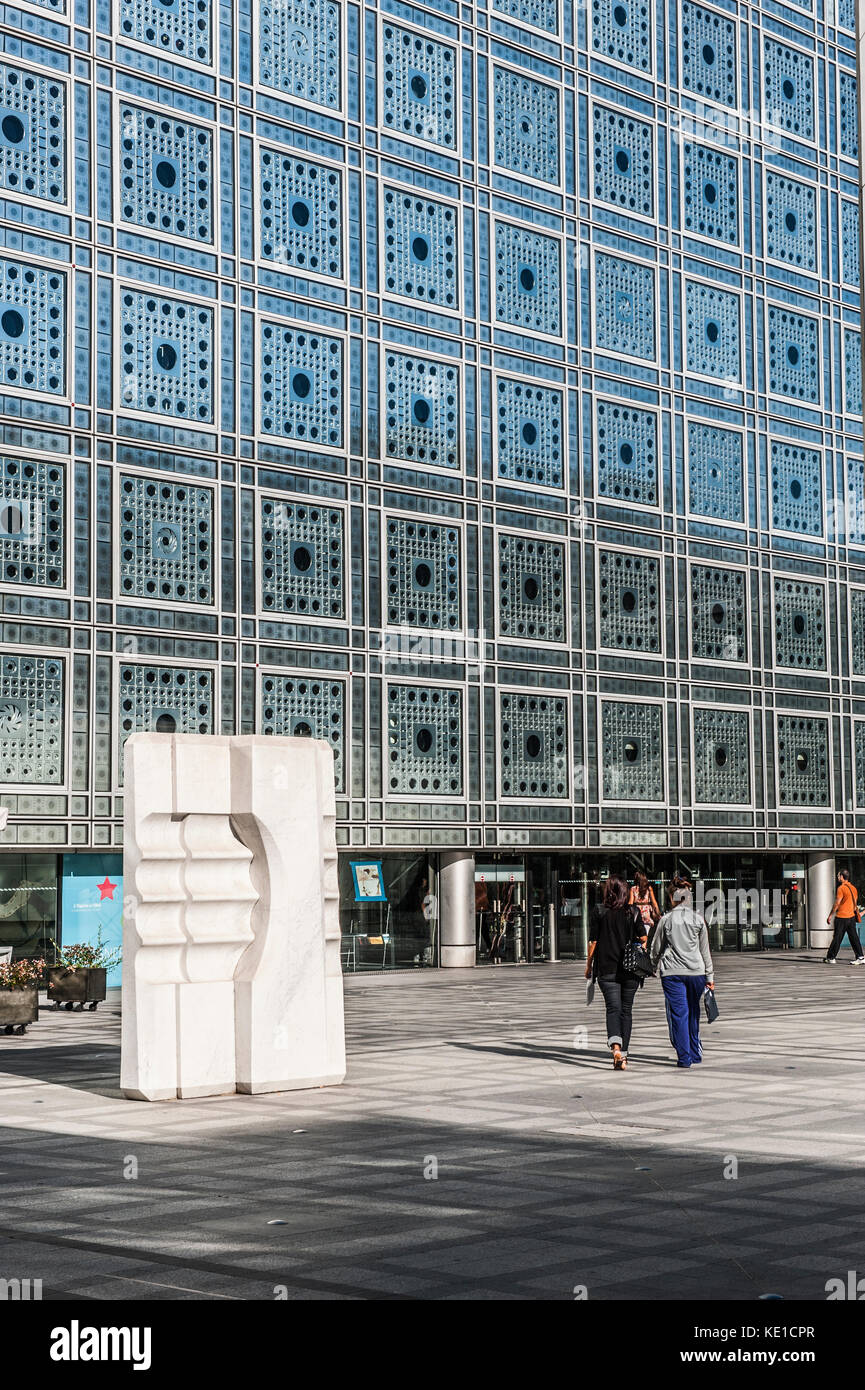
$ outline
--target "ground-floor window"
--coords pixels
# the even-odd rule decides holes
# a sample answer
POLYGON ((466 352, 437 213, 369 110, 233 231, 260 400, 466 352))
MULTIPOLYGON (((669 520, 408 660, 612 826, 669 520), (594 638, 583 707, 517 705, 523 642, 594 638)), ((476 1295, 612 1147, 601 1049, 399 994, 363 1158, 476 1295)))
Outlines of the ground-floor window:
POLYGON ((433 864, 427 854, 358 854, 339 855, 341 949, 343 970, 348 973, 397 969, 421 969, 437 965, 439 957, 438 900, 433 864))
POLYGON ((26 958, 53 958, 52 941, 58 932, 58 861, 56 855, 23 854, 5 854, 0 857, 0 958, 5 957, 11 948, 11 959, 16 960, 26 958))

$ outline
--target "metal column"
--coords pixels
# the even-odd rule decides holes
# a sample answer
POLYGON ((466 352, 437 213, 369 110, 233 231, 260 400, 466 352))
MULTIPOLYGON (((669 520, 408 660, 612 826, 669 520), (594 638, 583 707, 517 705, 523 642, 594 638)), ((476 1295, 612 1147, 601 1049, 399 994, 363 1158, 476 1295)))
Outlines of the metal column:
POLYGON ((836 873, 834 852, 808 854, 807 859, 807 911, 808 943, 810 947, 826 950, 833 940, 833 930, 825 924, 834 902, 836 890, 836 873))
POLYGON ((443 852, 440 857, 439 883, 441 967, 473 967, 476 962, 475 928, 474 855, 469 850, 443 852))

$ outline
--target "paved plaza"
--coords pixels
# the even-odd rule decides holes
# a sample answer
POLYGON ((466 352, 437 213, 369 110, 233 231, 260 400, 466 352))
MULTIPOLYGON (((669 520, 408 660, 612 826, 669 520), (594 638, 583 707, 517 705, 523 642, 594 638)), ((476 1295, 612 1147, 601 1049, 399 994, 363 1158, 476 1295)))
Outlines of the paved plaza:
POLYGON ((561 965, 346 980, 348 1076, 342 1088, 146 1105, 119 1096, 119 992, 93 1016, 46 1010, 25 1037, 0 1037, 1 1277, 42 1278, 45 1297, 101 1300, 330 1298, 571 1299, 584 1288, 589 1299, 823 1299, 826 1280, 865 1270, 865 1212, 861 1199, 861 1166, 865 1148, 865 970, 851 969, 846 950, 836 968, 823 967, 816 952, 722 957, 717 962, 721 1021, 706 1031, 705 1065, 682 1072, 672 1064, 659 983, 652 981, 637 999, 632 1068, 614 1075, 605 1049, 601 1000, 587 1010, 582 966, 561 965))

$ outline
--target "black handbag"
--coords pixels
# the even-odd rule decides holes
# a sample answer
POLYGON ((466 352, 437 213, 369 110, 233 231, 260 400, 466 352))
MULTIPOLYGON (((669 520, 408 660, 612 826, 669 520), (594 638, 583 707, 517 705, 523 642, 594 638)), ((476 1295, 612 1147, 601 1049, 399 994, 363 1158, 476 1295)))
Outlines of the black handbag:
POLYGON ((625 947, 622 958, 622 968, 624 972, 641 980, 650 977, 654 974, 654 969, 649 955, 639 940, 631 940, 625 947))
POLYGON ((715 996, 714 991, 707 988, 704 992, 703 999, 707 1023, 712 1024, 719 1016, 719 1008, 715 996))

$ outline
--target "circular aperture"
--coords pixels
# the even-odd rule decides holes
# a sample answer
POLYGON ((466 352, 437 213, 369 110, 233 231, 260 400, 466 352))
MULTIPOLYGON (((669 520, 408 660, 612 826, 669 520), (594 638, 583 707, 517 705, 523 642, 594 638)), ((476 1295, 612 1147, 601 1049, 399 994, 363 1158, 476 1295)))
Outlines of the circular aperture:
POLYGON ((24 516, 21 508, 12 504, 3 506, 0 510, 0 529, 8 535, 20 534, 24 529, 24 516))
POLYGON ((418 261, 422 262, 427 260, 429 253, 429 244, 426 239, 420 235, 416 235, 412 241, 412 250, 413 254, 418 261))
POLYGON ((432 580, 432 571, 429 565, 422 561, 420 561, 415 564, 414 573, 415 581, 420 588, 428 588, 432 580))
POLYGON ((542 743, 540 738, 536 733, 532 733, 526 736, 525 745, 525 750, 528 757, 534 759, 538 758, 541 752, 542 743))
POLYGON ((24 327, 24 321, 22 316, 18 311, 11 309, 5 310, 0 318, 0 323, 5 334, 10 338, 17 338, 22 335, 24 327))
POLYGON ((421 753, 428 753, 432 747, 433 743, 433 734, 427 727, 421 727, 416 731, 415 738, 416 746, 421 753))
POLYGON ((786 228, 789 233, 793 234, 796 232, 798 224, 798 219, 794 211, 788 210, 785 215, 784 219, 786 228))
POLYGON ((155 724, 155 731, 162 733, 172 733, 176 731, 176 719, 171 713, 161 713, 157 718, 155 724))
POLYGON ((170 343, 164 342, 159 344, 156 351, 156 360, 159 367, 165 371, 171 371, 177 362, 177 353, 174 347, 170 343))
POLYGON ((715 748, 714 756, 716 765, 720 768, 722 768, 726 765, 728 758, 728 754, 726 748, 720 745, 715 748))
POLYGON ((618 27, 623 28, 626 26, 628 18, 628 11, 624 5, 618 4, 613 8, 613 17, 614 21, 618 27))
POLYGON ((313 558, 311 550, 307 547, 302 545, 297 545, 294 550, 292 557, 294 566, 296 570, 302 573, 306 573, 311 567, 313 558))
POLYGON ((172 555, 176 553, 179 545, 178 538, 175 532, 169 528, 164 528, 159 531, 156 538, 157 546, 161 554, 166 555, 172 555))
POLYGON ((521 287, 525 292, 530 292, 535 288, 536 279, 534 271, 527 267, 523 267, 520 272, 519 279, 521 287))
POLYGON ((706 325, 706 336, 709 342, 713 344, 717 342, 720 335, 720 325, 715 320, 709 320, 706 325))
POLYGON ((802 614, 794 614, 792 625, 795 633, 799 636, 804 635, 807 625, 805 616, 802 614))
POLYGON ((809 756, 806 750, 800 750, 795 754, 795 759, 797 770, 801 773, 806 772, 809 765, 809 756))
POLYGON ((523 592, 526 599, 533 601, 537 599, 539 592, 539 585, 537 579, 532 576, 528 576, 524 579, 523 586, 523 592))
POLYGON ((712 66, 715 61, 715 51, 712 45, 708 43, 705 43, 702 48, 702 54, 703 60, 708 66, 712 66))
POLYGON ((621 602, 623 610, 628 613, 634 612, 637 606, 637 597, 633 590, 627 589, 622 594, 621 602))
POLYGON ((789 364, 794 367, 798 366, 800 359, 800 355, 799 348, 794 344, 790 344, 787 348, 786 354, 789 364))
POLYGON ((416 99, 421 100, 426 97, 428 88, 426 79, 420 74, 416 74, 411 78, 410 87, 412 94, 416 99))
POLYGON ((313 731, 311 725, 306 722, 300 721, 294 726, 293 733, 295 737, 313 737, 313 731))
POLYGON ((639 748, 636 742, 632 741, 627 741, 624 746, 624 757, 627 762, 632 763, 637 761, 639 754, 639 748))
POLYGON ((795 95, 795 84, 790 77, 784 79, 782 86, 782 91, 784 96, 787 100, 792 101, 795 95))
POLYGON ((163 160, 157 163, 155 170, 156 179, 160 186, 166 189, 171 189, 176 184, 177 178, 177 173, 173 165, 167 161, 163 160))
POLYGON ((703 188, 705 202, 710 205, 714 205, 717 199, 717 188, 715 184, 710 181, 706 181, 703 188))
POLYGON ((413 409, 414 418, 418 424, 425 424, 428 422, 431 413, 430 406, 427 400, 423 398, 419 398, 414 402, 413 409))
POLYGON ((625 441, 620 444, 619 453, 620 462, 626 466, 630 465, 633 461, 634 453, 632 445, 625 441))
POLYGON ((534 445, 537 439, 537 430, 535 426, 532 422, 524 422, 521 431, 521 435, 524 443, 529 446, 534 445))
POLYGON ((627 173, 630 167, 630 158, 627 152, 623 150, 617 150, 615 157, 615 162, 617 170, 623 174, 627 173))
POLYGON ((0 124, 3 135, 10 144, 19 144, 24 139, 25 129, 23 123, 18 116, 10 113, 5 116, 0 124))
POLYGON ((726 613, 724 605, 718 602, 713 605, 711 612, 711 617, 713 622, 718 626, 722 625, 725 619, 726 613))
POLYGON ((308 225, 310 218, 310 212, 306 203, 300 200, 295 200, 291 205, 290 213, 291 218, 295 225, 302 228, 308 225))
POLYGON ((295 396, 301 399, 306 399, 310 393, 311 389, 311 379, 306 373, 300 372, 296 372, 292 379, 292 388, 295 396))
POLYGON ((793 478, 790 483, 790 495, 794 500, 798 500, 802 497, 803 487, 801 481, 796 478, 793 478))

